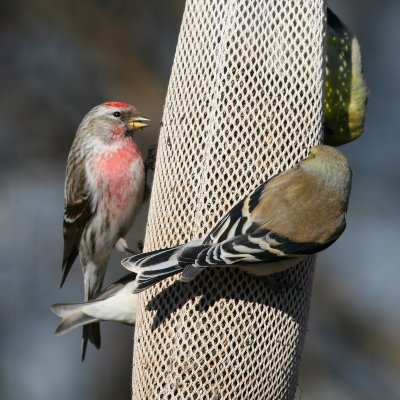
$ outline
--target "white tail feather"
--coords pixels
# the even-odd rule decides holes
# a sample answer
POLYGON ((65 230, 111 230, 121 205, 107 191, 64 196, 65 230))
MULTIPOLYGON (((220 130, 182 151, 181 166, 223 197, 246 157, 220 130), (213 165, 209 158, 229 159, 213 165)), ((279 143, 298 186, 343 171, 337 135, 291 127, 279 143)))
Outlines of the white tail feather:
POLYGON ((99 320, 86 314, 81 310, 83 304, 79 303, 77 304, 57 304, 52 306, 51 309, 54 313, 62 318, 62 320, 56 329, 55 335, 62 335, 69 332, 74 329, 78 327, 86 325, 97 321, 99 320))

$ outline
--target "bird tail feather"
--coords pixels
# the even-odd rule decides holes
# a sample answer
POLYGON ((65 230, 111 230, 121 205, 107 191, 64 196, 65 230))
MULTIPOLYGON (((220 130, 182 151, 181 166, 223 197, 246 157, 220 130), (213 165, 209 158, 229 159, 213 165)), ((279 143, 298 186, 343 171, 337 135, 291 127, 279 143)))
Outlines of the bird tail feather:
POLYGON ((85 361, 83 360, 85 359, 87 344, 89 340, 98 350, 101 346, 101 343, 100 326, 99 322, 92 322, 91 324, 87 324, 83 326, 82 338, 81 353, 81 361, 85 361))
POLYGON ((127 258, 122 261, 122 265, 127 269, 136 273, 137 273, 133 293, 138 293, 166 278, 175 274, 183 270, 184 267, 180 266, 177 258, 177 254, 181 246, 175 247, 142 254, 127 258))
POLYGON ((56 327, 55 335, 62 335, 69 332, 74 329, 78 327, 86 325, 97 321, 97 319, 89 316, 85 314, 82 310, 83 303, 79 303, 75 304, 56 304, 51 307, 51 310, 58 316, 62 318, 61 323, 56 327))
POLYGON ((51 307, 51 310, 62 319, 60 323, 56 328, 55 335, 62 335, 69 332, 74 329, 83 326, 83 330, 81 352, 81 361, 85 359, 86 350, 88 341, 94 344, 94 345, 98 350, 101 345, 100 326, 97 318, 86 315, 82 309, 85 303, 77 303, 75 304, 56 304, 51 307))
MULTIPOLYGON (((146 253, 127 258, 122 261, 122 265, 127 269, 136 273, 135 287, 132 293, 138 293, 152 286, 162 280, 184 270, 189 265, 195 263, 197 255, 209 245, 202 245, 200 240, 183 245, 171 248, 164 249, 146 253)), ((186 282, 192 279, 185 279, 186 282)))
MULTIPOLYGON (((94 262, 90 262, 84 266, 84 281, 85 301, 89 301, 93 299, 98 295, 101 290, 106 268, 99 268, 94 262)), ((82 334, 81 357, 82 362, 85 358, 86 350, 88 341, 90 341, 98 350, 101 346, 100 324, 98 322, 94 322, 88 326, 84 325, 82 334)))

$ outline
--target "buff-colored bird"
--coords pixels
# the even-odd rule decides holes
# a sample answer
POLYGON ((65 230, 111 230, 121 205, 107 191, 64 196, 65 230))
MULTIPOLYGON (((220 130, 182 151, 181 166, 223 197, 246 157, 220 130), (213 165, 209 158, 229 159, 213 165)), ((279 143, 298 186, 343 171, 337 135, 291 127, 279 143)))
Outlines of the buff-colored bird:
POLYGON ((334 243, 343 232, 346 225, 346 215, 351 187, 351 171, 345 156, 335 148, 324 145, 320 145, 311 149, 308 157, 289 170, 273 177, 261 185, 251 194, 235 205, 230 211, 202 241, 190 242, 174 248, 164 249, 127 258, 122 263, 125 268, 138 274, 135 284, 135 293, 142 291, 169 276, 182 272, 181 281, 190 281, 205 268, 235 266, 255 275, 267 275, 290 268, 309 255, 322 251, 334 243))

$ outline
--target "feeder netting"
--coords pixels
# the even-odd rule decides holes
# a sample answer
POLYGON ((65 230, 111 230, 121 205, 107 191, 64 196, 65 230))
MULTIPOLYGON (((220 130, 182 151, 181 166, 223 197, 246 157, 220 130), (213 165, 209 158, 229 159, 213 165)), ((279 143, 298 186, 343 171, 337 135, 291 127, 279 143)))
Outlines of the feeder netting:
MULTIPOLYGON (((322 123, 324 66, 323 45, 325 5, 323 0, 187 0, 165 105, 145 242, 146 251, 168 247, 199 238, 206 234, 235 203, 269 177, 292 166, 306 155, 307 149, 319 142, 322 123)), ((205 270, 190 284, 176 282, 178 277, 171 278, 142 293, 140 298, 134 348, 133 400, 156 399, 236 399, 240 400, 269 399, 293 399, 296 391, 299 361, 305 336, 312 282, 313 262, 311 258, 277 277, 279 283, 276 287, 232 268, 205 270)))

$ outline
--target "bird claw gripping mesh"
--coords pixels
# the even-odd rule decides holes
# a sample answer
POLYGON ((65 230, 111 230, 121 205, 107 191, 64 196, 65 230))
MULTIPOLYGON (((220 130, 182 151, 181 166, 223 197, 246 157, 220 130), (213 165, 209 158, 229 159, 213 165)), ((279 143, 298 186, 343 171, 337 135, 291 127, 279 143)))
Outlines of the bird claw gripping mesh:
MULTIPOLYGON (((146 251, 175 245, 204 236, 235 203, 269 177, 292 166, 306 155, 307 149, 320 141, 323 108, 323 68, 324 2, 320 0, 229 0, 187 0, 166 100, 160 137, 145 243, 146 251)), ((179 277, 171 278, 140 294, 134 349, 133 400, 150 399, 292 399, 296 392, 299 361, 304 341, 312 286, 313 257, 277 277, 282 284, 281 289, 231 268, 222 268, 204 272, 189 284, 179 282, 179 277)))

